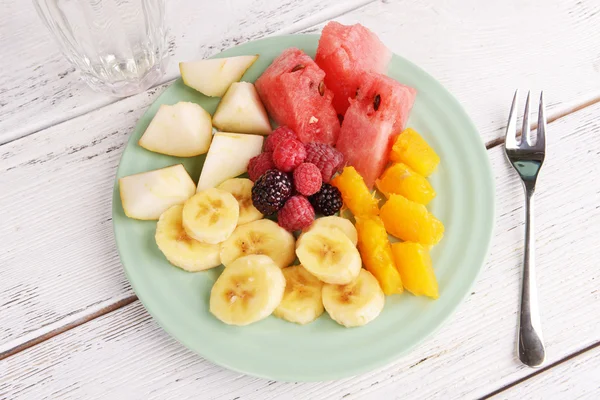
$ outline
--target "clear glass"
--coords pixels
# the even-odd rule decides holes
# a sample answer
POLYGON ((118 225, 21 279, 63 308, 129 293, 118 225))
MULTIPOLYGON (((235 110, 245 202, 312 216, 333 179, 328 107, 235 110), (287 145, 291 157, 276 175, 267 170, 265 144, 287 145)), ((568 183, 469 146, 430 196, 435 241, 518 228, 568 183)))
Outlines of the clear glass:
POLYGON ((145 90, 157 82, 164 73, 168 57, 166 37, 164 0, 32 0, 40 16, 59 44, 63 53, 68 59, 81 73, 82 79, 94 90, 116 96, 128 96, 145 90))

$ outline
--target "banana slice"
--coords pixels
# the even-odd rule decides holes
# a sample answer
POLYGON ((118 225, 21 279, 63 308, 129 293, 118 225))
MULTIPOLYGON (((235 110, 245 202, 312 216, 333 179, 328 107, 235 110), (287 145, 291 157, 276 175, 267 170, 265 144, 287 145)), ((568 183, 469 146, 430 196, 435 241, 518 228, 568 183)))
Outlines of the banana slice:
POLYGON ((155 238, 157 245, 170 263, 187 271, 194 272, 200 271, 212 268, 221 264, 220 257, 220 246, 216 244, 211 244, 199 242, 188 236, 182 225, 182 217, 183 205, 177 205, 170 208, 161 214, 157 224, 155 238))
POLYGON ((303 325, 313 321, 323 313, 324 309, 322 301, 322 291, 323 283, 300 265, 296 265, 282 269, 286 282, 285 292, 282 300, 278 307, 274 310, 274 315, 285 320, 303 325))
MULTIPOLYGON (((358 239, 357 231, 355 227, 352 222, 345 218, 337 216, 326 216, 328 217, 317 218, 306 231, 307 232, 313 229, 320 227, 332 227, 337 228, 341 230, 345 233, 355 246, 357 245, 358 239)), ((301 239, 305 232, 300 234, 297 244, 299 243, 300 237, 301 239)))
POLYGON ((242 178, 233 178, 227 180, 220 184, 217 188, 228 192, 232 194, 238 202, 239 206, 239 216, 238 225, 246 224, 246 223, 261 219, 264 217, 262 213, 255 208, 252 202, 252 192, 253 183, 250 179, 242 178))
POLYGON ((351 283, 346 285, 340 285, 324 284, 322 293, 324 308, 333 320, 346 327, 356 327, 365 325, 376 318, 382 312, 385 302, 384 294, 375 277, 365 269, 361 269, 357 279, 351 283))
POLYGON ((243 326, 261 320, 269 316, 282 300, 286 284, 284 276, 280 269, 268 256, 260 255, 251 255, 238 259, 227 267, 219 277, 212 288, 210 298, 210 311, 213 315, 226 324, 243 326))
POLYGON ((360 254, 355 246, 349 238, 338 228, 322 226, 312 229, 304 234, 298 242, 296 253, 301 264, 312 274, 325 283, 338 284, 347 284, 354 280, 358 275, 362 265, 360 254))
POLYGON ((187 200, 184 205, 182 217, 183 219, 183 227, 189 236, 199 241, 212 244, 216 244, 224 241, 231 235, 237 224, 239 217, 239 209, 238 202, 232 194, 223 190, 212 188, 198 193, 187 200))
POLYGON ((252 254, 260 254, 269 256, 280 269, 289 266, 293 261, 295 257, 294 251, 295 243, 294 236, 276 223, 267 219, 262 219, 238 226, 233 233, 225 242, 221 243, 221 261, 226 267, 239 258, 245 256, 252 254))

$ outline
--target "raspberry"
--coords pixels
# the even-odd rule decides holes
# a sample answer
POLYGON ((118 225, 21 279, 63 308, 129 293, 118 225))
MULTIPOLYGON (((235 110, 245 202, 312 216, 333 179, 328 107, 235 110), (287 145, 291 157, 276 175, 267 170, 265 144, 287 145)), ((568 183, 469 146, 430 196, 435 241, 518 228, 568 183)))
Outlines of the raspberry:
POLYGON ((291 197, 280 210, 278 214, 278 222, 281 227, 291 232, 306 228, 311 225, 315 217, 315 213, 313 208, 307 198, 303 196, 297 195, 291 197))
POLYGON ((294 170, 293 174, 294 186, 297 192, 303 195, 308 196, 312 195, 318 192, 321 187, 322 179, 319 169, 313 163, 302 163, 294 170))
POLYGON ((329 145, 321 143, 312 142, 305 145, 307 154, 305 162, 315 164, 321 172, 323 182, 329 182, 332 177, 339 169, 343 161, 343 156, 340 152, 329 145))
POLYGON ((280 171, 289 172, 293 170, 305 160, 306 156, 306 150, 304 144, 296 139, 290 138, 284 140, 278 144, 273 153, 273 162, 280 171))
POLYGON ((272 159, 272 153, 268 152, 264 152, 250 159, 247 170, 250 180, 254 181, 254 182, 268 170, 271 169, 275 169, 272 159))
POLYGON ((257 180, 252 188, 252 200, 253 204, 260 212, 266 216, 273 214, 283 207, 286 201, 290 198, 292 191, 292 183, 288 175, 280 171, 273 169, 267 171, 257 180))
POLYGON ((324 182, 321 188, 315 195, 309 197, 310 202, 316 211, 326 216, 332 215, 339 211, 343 203, 340 191, 336 187, 324 182))
POLYGON ((297 139, 295 132, 286 126, 281 126, 276 129, 270 134, 266 138, 264 146, 264 152, 273 152, 277 146, 283 141, 287 139, 297 139))

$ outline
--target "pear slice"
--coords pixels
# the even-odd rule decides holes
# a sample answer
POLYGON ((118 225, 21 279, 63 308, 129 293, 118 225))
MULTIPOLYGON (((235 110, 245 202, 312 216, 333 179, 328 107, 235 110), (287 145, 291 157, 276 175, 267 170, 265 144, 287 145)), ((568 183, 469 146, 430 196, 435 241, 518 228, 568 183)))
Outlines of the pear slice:
POLYGON ((195 193, 195 184, 183 166, 179 164, 164 168, 128 176, 119 179, 120 196, 125 214, 131 218, 143 220, 158 220, 161 214, 174 205, 182 204, 195 193))
POLYGON ((264 136, 237 133, 217 132, 214 136, 199 178, 197 190, 198 192, 215 187, 228 179, 236 177, 246 172, 249 160, 261 153, 264 136))
POLYGON ((174 105, 161 105, 157 112, 138 143, 142 147, 153 152, 180 157, 191 157, 206 153, 209 149, 212 137, 212 127, 211 116, 200 105, 189 102, 180 102, 174 105))
POLYGON ((257 54, 252 56, 242 56, 186 62, 179 63, 180 71, 184 84, 208 96, 217 97, 223 96, 231 84, 240 80, 248 68, 259 58, 257 54))
POLYGON ((268 135, 272 130, 267 113, 253 84, 249 82, 236 82, 231 84, 228 90, 220 102, 213 116, 213 125, 221 131, 268 135))

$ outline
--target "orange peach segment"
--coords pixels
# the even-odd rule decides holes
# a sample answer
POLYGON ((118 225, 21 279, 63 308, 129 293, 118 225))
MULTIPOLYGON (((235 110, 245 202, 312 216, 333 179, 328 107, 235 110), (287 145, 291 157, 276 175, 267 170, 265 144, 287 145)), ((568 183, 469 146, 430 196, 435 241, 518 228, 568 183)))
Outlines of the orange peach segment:
POLYGON ((398 242, 391 245, 395 263, 401 276, 404 287, 410 292, 417 296, 424 295, 436 299, 439 297, 438 284, 434 272, 429 254, 426 248, 420 244, 408 242, 398 242))
POLYGON ((363 216, 356 218, 356 226, 358 234, 358 246, 365 268, 374 275, 386 295, 397 293, 402 293, 403 289, 401 277, 394 263, 388 236, 383 223, 378 216, 363 216))
POLYGON ((412 201, 422 204, 427 205, 436 195, 435 191, 427 179, 413 170, 404 163, 395 163, 386 169, 376 183, 377 189, 387 197, 391 194, 400 194, 412 201))
POLYGON ((442 239, 444 231, 444 227, 442 223, 426 209, 424 205, 411 201, 400 195, 392 194, 381 209, 380 216, 384 223, 387 232, 401 240, 420 243, 426 246, 434 245, 442 239))
POLYGON ((394 162, 403 162, 420 174, 425 177, 429 176, 436 168, 440 161, 439 157, 436 153, 422 137, 414 129, 407 128, 398 136, 393 145, 390 155, 390 160, 394 162))

